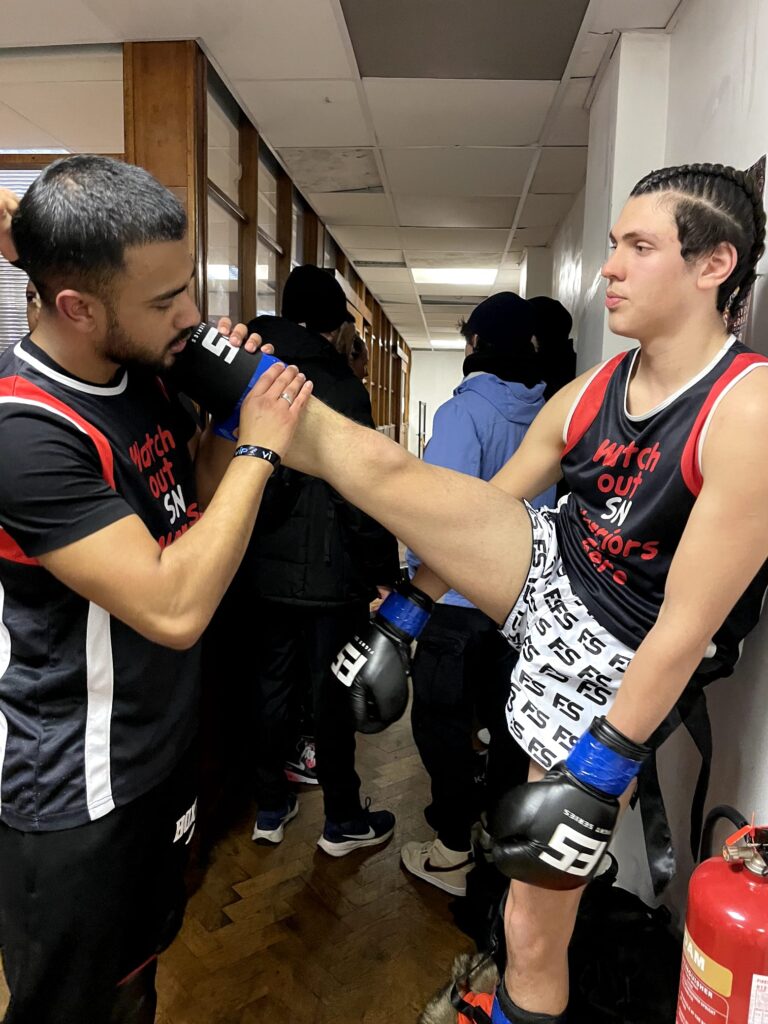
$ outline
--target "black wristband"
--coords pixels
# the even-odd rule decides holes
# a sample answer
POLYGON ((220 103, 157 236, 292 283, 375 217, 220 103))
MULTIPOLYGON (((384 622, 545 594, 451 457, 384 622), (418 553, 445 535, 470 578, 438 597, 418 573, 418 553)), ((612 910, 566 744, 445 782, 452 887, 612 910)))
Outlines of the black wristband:
POLYGON ((651 747, 643 744, 638 744, 627 737, 606 720, 604 715, 594 719, 588 731, 602 744, 619 755, 634 761, 641 762, 651 753, 651 747))
POLYGON ((281 457, 274 451, 270 449, 255 445, 240 445, 234 451, 233 458, 239 456, 250 456, 261 459, 271 464, 274 471, 281 465, 281 457))

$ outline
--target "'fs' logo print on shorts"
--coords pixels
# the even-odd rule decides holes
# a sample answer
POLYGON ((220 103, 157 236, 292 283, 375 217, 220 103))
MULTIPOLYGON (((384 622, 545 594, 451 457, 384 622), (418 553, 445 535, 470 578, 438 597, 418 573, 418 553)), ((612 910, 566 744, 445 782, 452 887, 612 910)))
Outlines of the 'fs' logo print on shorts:
MULTIPOLYGON (((556 513, 530 511, 534 535, 532 564, 522 592, 502 630, 509 642, 521 652, 512 674, 510 695, 506 708, 510 732, 531 758, 547 769, 565 758, 596 715, 607 712, 633 655, 632 651, 593 619, 582 602, 573 592, 559 553, 555 529, 556 513)), ((580 857, 587 857, 597 851, 576 851, 571 872, 580 857)))

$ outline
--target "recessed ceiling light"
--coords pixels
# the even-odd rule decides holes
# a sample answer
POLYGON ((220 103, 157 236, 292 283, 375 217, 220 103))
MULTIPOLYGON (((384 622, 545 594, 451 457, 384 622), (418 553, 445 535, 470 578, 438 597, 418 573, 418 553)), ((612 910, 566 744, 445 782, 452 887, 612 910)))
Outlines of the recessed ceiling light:
POLYGON ((440 350, 463 350, 466 344, 463 338, 459 337, 460 338, 446 339, 431 339, 431 345, 433 349, 440 350))
POLYGON ((446 267, 444 268, 412 268, 411 272, 415 283, 420 284, 490 285, 494 284, 497 274, 497 268, 466 268, 446 267))

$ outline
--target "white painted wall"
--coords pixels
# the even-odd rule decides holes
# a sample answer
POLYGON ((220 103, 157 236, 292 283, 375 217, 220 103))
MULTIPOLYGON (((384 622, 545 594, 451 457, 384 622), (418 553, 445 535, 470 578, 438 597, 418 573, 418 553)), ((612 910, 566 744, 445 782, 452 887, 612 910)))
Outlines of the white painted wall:
POLYGON ((520 270, 520 282, 519 293, 524 299, 542 295, 550 295, 553 269, 552 256, 552 249, 548 247, 531 247, 526 249, 520 270))
POLYGON ((623 35, 598 90, 590 112, 589 158, 585 188, 580 315, 578 326, 579 341, 577 366, 580 372, 630 346, 631 342, 613 335, 608 328, 605 306, 605 283, 600 272, 608 250, 608 234, 636 181, 649 171, 663 164, 665 158, 670 37, 661 32, 633 32, 623 35))
MULTIPOLYGON (((746 168, 768 149, 768 92, 766 88, 764 58, 768 41, 768 0, 734 0, 725 6, 718 0, 696 0, 685 5, 672 37, 665 164, 714 161, 746 168)), ((744 654, 734 677, 713 685, 708 696, 715 748, 712 778, 707 806, 730 802, 750 818, 754 811, 759 821, 768 821, 768 772, 765 765, 768 746, 768 677, 768 623, 765 618, 745 643, 744 654)), ((694 750, 685 735, 675 735, 664 747, 659 761, 681 869, 665 900, 680 912, 685 905, 687 882, 692 866, 687 844, 689 802, 698 765, 694 750)), ((768 290, 763 279, 757 279, 749 344, 768 354, 768 290)), ((641 892, 647 883, 642 863, 631 876, 641 892)))
POLYGON ((418 401, 424 401, 427 405, 427 421, 426 440, 428 441, 432 432, 432 420, 437 409, 450 398, 455 388, 462 380, 463 349, 459 351, 412 350, 412 364, 410 386, 409 426, 408 449, 416 455, 418 451, 417 433, 418 421, 418 401))
POLYGON ((578 339, 579 325, 582 313, 582 254, 584 223, 585 192, 583 188, 561 224, 552 242, 552 284, 550 295, 561 302, 572 315, 574 325, 572 333, 578 350, 578 339))
MULTIPOLYGON (((718 0, 687 0, 672 34, 634 32, 622 36, 591 109, 589 161, 582 208, 578 199, 553 241, 553 294, 573 310, 581 370, 627 346, 627 340, 614 338, 607 329, 600 268, 605 257, 607 233, 634 183, 650 169, 671 164, 711 161, 747 167, 768 149, 768 91, 760 59, 768 47, 768 0, 737 0, 725 6, 718 0), (583 216, 583 238, 579 244, 579 224, 583 216)), ((745 815, 768 821, 768 776, 765 753, 768 748, 768 681, 765 670, 768 659, 768 623, 764 619, 745 644, 743 657, 734 677, 711 686, 708 697, 715 741, 715 756, 707 808, 723 802, 737 806, 745 815)), ((684 913, 688 880, 693 867, 688 844, 690 802, 698 770, 698 757, 686 732, 680 730, 659 753, 660 774, 679 862, 678 876, 663 899, 679 917, 684 913)), ((639 813, 629 813, 615 844, 621 865, 620 882, 653 903, 639 813)), ((768 285, 757 279, 748 344, 768 355, 768 285)))

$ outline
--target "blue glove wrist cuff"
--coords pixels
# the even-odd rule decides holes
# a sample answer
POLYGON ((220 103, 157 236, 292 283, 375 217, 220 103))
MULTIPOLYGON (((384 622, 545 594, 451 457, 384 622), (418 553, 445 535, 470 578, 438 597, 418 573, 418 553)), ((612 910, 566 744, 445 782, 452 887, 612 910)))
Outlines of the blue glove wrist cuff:
POLYGON ((504 1012, 500 1004, 498 991, 493 1001, 491 1009, 491 1024, 513 1024, 513 1021, 504 1012))
POLYGON ((229 416, 223 421, 212 423, 212 432, 218 436, 223 437, 231 441, 236 441, 235 431, 239 425, 240 409, 246 397, 260 376, 273 364, 280 361, 275 357, 261 352, 257 367, 229 416))
POLYGON ((579 780, 603 793, 614 796, 620 796, 640 771, 643 761, 629 758, 611 749, 587 731, 582 735, 565 762, 567 769, 579 780))
POLYGON ((413 639, 417 638, 422 632, 430 617, 428 612, 395 590, 384 601, 376 614, 401 632, 413 639))

